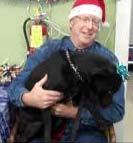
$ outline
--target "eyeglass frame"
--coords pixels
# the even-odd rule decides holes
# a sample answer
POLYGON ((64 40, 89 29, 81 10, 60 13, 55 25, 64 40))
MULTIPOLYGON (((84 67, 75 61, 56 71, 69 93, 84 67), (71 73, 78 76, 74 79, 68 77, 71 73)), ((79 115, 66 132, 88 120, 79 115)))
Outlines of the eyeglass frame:
POLYGON ((92 26, 96 28, 99 28, 102 23, 102 21, 100 19, 96 20, 95 18, 82 16, 75 16, 75 18, 77 18, 83 22, 86 23, 92 21, 92 26))

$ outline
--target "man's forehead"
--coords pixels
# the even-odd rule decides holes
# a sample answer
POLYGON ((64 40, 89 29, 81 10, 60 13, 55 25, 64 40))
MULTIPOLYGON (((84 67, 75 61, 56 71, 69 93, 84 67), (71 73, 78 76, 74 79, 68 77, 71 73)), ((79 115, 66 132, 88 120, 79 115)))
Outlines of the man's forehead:
POLYGON ((82 15, 77 15, 83 17, 93 18, 99 20, 100 20, 100 18, 94 15, 90 14, 80 14, 82 15))

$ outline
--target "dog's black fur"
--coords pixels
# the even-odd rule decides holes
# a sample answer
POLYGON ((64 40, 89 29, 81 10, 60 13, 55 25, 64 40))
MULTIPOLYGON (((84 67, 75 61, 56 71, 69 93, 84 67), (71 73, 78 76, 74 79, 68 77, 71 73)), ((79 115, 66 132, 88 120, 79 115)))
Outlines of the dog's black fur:
MULTIPOLYGON (((120 88, 122 81, 121 77, 117 73, 115 64, 110 61, 102 56, 89 53, 79 52, 70 52, 71 61, 72 61, 74 65, 78 67, 78 71, 75 73, 67 59, 66 54, 65 56, 65 51, 58 51, 52 55, 45 61, 38 65, 31 73, 25 85, 28 90, 31 90, 36 82, 40 80, 47 72, 48 76, 48 82, 42 87, 46 89, 56 90, 60 91, 64 93, 64 98, 61 102, 67 102, 71 100, 74 106, 79 106, 79 110, 77 118, 78 118, 81 109, 84 107, 88 109, 94 117, 99 126, 103 128, 111 124, 104 119, 101 115, 98 110, 99 106, 103 106, 105 107, 111 104, 114 93, 120 88)), ((50 137, 48 132, 52 132, 49 130, 46 134, 46 129, 51 128, 50 126, 51 116, 49 108, 42 111, 41 110, 34 108, 27 107, 20 110, 20 122, 19 139, 19 143, 23 142, 27 142, 35 136, 37 136, 37 133, 44 124, 45 131, 45 136, 50 137), (42 117, 42 112, 43 114, 43 120, 42 117)), ((52 122, 60 121, 60 119, 56 117, 52 117, 52 122)), ((54 128, 54 125, 51 127, 54 128)), ((75 130, 76 133, 76 127, 75 130)), ((54 129, 51 130, 54 131, 54 129)))

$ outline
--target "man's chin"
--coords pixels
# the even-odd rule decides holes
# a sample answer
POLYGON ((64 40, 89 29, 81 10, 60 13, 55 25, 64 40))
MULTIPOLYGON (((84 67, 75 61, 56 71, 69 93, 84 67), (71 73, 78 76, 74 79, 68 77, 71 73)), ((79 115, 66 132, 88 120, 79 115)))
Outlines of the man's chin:
POLYGON ((92 42, 92 40, 88 38, 84 38, 82 41, 83 45, 85 45, 86 48, 89 44, 90 46, 92 42))

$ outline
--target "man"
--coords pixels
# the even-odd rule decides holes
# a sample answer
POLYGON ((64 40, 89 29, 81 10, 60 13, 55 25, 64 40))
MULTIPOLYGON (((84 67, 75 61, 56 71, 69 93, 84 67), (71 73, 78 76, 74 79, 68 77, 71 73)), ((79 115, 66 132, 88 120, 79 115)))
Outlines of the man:
MULTIPOLYGON (((46 59, 53 53, 61 49, 67 50, 68 49, 75 51, 89 52, 99 54, 105 57, 114 63, 118 63, 116 56, 112 52, 105 48, 99 43, 95 41, 96 36, 100 30, 100 26, 105 22, 105 11, 101 3, 102 0, 76 0, 71 11, 69 15, 69 24, 71 32, 70 38, 66 36, 59 40, 52 40, 48 41, 37 50, 35 54, 31 55, 28 59, 23 70, 11 84, 9 88, 9 97, 12 103, 20 107, 24 106, 37 107, 35 108, 45 109, 52 106, 53 112, 55 116, 67 118, 68 123, 65 130, 63 134, 59 139, 61 143, 69 142, 71 130, 73 126, 73 121, 76 117, 78 109, 70 104, 65 105, 63 104, 55 104, 63 98, 63 94, 58 91, 46 90, 41 87, 46 83, 48 79, 48 75, 47 75, 34 85, 31 91, 28 91, 25 87, 25 83, 29 75, 35 66, 45 59, 46 59)), ((88 143, 106 143, 107 139, 104 134, 97 126, 93 117, 89 111, 83 108, 80 119, 80 127, 77 135, 76 142, 81 143, 83 142, 88 143)), ((124 107, 124 87, 122 84, 121 87, 118 91, 113 98, 113 103, 109 106, 105 108, 100 108, 99 110, 103 117, 110 122, 113 123, 117 122, 123 119, 124 113, 125 112, 124 107)))

